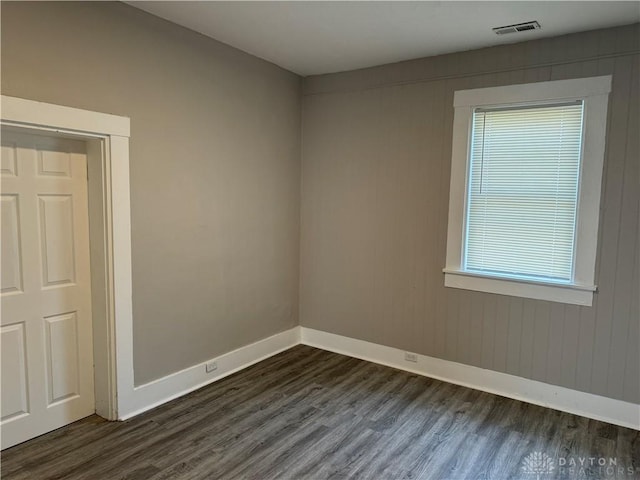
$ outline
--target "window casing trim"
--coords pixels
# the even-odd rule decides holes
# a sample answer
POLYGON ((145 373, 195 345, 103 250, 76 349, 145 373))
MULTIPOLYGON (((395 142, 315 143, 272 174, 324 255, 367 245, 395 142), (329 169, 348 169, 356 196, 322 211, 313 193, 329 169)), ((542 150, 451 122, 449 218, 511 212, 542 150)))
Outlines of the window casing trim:
POLYGON ((564 80, 456 91, 454 95, 454 117, 446 266, 443 270, 445 274, 445 286, 581 305, 591 305, 595 284, 595 272, 602 174, 605 148, 608 95, 611 89, 611 75, 598 77, 564 80), (465 271, 463 265, 465 225, 469 174, 469 153, 473 113, 476 108, 509 107, 551 104, 579 100, 584 101, 584 117, 582 154, 578 198, 573 283, 559 283, 517 278, 474 271, 465 271))

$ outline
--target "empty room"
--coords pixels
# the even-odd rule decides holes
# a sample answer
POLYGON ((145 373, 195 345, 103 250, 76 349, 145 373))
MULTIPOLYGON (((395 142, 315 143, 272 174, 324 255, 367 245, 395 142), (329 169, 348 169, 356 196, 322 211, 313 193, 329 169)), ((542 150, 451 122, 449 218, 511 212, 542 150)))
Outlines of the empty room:
POLYGON ((295 480, 640 479, 640 2, 634 1, 148 1, 4 1, 0 2, 1 377, 0 475, 3 480, 295 480))

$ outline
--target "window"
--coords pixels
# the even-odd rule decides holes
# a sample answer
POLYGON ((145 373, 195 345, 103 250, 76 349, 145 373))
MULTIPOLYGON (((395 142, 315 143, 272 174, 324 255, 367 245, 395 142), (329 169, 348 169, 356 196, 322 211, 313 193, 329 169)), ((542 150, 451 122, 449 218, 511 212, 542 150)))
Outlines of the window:
POLYGON ((591 306, 595 286, 594 277, 607 105, 611 76, 459 91, 455 92, 454 103, 455 108, 447 256, 445 286, 591 306))

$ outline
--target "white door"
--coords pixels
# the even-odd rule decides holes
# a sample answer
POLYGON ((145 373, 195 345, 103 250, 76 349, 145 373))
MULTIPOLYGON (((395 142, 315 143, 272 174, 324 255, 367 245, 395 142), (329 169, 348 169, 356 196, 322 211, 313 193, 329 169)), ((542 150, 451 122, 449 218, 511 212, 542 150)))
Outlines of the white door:
POLYGON ((89 244, 86 148, 84 142, 63 138, 13 132, 2 129, 0 181, 1 205, 1 419, 0 426, 3 449, 90 415, 94 410, 92 328, 90 295, 89 244))

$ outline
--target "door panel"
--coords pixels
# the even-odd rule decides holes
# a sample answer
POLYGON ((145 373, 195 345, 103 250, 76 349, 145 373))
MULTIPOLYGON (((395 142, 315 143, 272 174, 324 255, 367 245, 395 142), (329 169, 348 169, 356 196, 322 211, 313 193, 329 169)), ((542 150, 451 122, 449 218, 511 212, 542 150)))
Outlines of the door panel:
POLYGON ((40 151, 38 161, 38 176, 54 176, 71 177, 71 172, 70 159, 68 154, 64 152, 48 151, 40 151))
POLYGON ((40 224, 40 230, 43 283, 44 287, 67 284, 75 282, 75 268, 74 261, 75 257, 73 235, 73 226, 72 195, 39 195, 38 200, 40 224))
POLYGON ((4 141, 1 148, 0 159, 0 175, 9 177, 13 177, 17 175, 17 171, 16 148, 15 144, 8 141, 7 140, 6 145, 4 141))
POLYGON ((48 405, 52 404, 79 394, 78 381, 78 354, 76 312, 45 318, 46 330, 47 363, 48 383, 48 405))
POLYGON ((3 131, 0 172, 2 192, 1 211, 1 279, 2 418, 0 423, 3 449, 94 413, 92 326, 91 320, 86 161, 85 144, 76 140, 3 131))
POLYGON ((28 401, 26 361, 25 328, 24 322, 0 327, 2 347, 2 398, 2 412, 1 417, 2 421, 10 420, 28 413, 28 401))
POLYGON ((1 207, 1 221, 2 237, 0 258, 2 262, 1 275, 1 290, 2 294, 9 293, 22 292, 22 266, 21 261, 18 220, 18 195, 7 195, 3 194, 0 201, 1 207))

